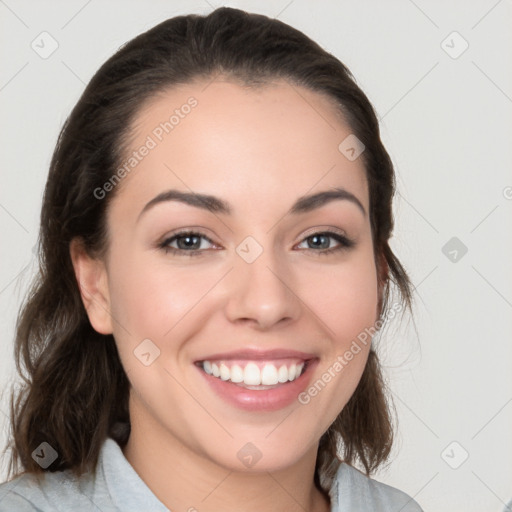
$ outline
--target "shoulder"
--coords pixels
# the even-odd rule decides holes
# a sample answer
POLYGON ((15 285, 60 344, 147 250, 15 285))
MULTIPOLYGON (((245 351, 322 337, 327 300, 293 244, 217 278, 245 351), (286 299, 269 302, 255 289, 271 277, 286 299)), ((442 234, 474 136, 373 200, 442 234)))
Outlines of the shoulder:
POLYGON ((331 501, 333 505, 332 512, 336 512, 372 510, 374 512, 387 512, 391 511, 410 512, 423 512, 418 503, 406 493, 396 488, 368 477, 356 468, 345 463, 341 463, 338 469, 331 490, 331 501))
POLYGON ((0 512, 26 512, 30 511, 41 512, 67 512, 71 510, 91 510, 100 509, 104 512, 116 510, 110 499, 110 495, 104 481, 104 469, 100 461, 105 455, 107 450, 113 441, 107 440, 102 447, 98 464, 95 471, 86 472, 77 478, 71 470, 57 471, 53 472, 49 471, 37 474, 33 473, 24 473, 7 482, 0 484, 0 512))
POLYGON ((14 511, 21 512, 44 512, 69 510, 70 505, 90 508, 91 502, 84 493, 88 485, 88 477, 78 480, 68 471, 49 472, 38 475, 30 473, 23 474, 7 482, 0 484, 0 512, 10 512, 14 511))
POLYGON ((68 512, 72 510, 95 510, 103 512, 139 512, 144 509, 154 512, 168 512, 167 508, 162 504, 141 479, 123 455, 121 447, 112 438, 107 438, 103 444, 95 471, 85 473, 77 479, 71 470, 44 473, 38 475, 26 473, 0 485, 0 512, 68 512))

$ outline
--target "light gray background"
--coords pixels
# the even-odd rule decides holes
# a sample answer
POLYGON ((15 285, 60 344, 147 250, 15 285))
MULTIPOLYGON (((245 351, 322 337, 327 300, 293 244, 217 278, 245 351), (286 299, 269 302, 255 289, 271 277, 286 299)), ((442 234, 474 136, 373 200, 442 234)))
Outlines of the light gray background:
MULTIPOLYGON (((396 166, 400 196, 395 199, 396 230, 392 245, 408 270, 415 286, 416 328, 406 321, 381 337, 381 353, 401 421, 392 465, 374 477, 412 495, 428 511, 500 512, 512 494, 512 214, 512 4, 510 0, 451 1, 401 0, 385 1, 326 1, 286 0, 272 2, 236 1, 221 3, 275 17, 305 32, 347 64, 381 116, 383 138, 396 166), (441 249, 455 236, 469 249, 464 256, 460 251, 445 255, 441 249), (459 57, 453 58, 464 46, 464 39, 470 46, 459 57)), ((0 362, 1 390, 15 378, 12 351, 15 319, 22 296, 36 267, 32 250, 37 237, 41 198, 51 156, 59 129, 93 73, 121 44, 168 17, 192 12, 205 14, 222 4, 210 1, 24 1, 0 0, 0 103, 2 112, 0 213, 1 245, 0 289, 1 355, 0 362), (58 49, 45 60, 30 47, 44 30, 58 42, 58 49)), ((8 405, 6 396, 0 404, 1 442, 6 442, 8 405)), ((0 470, 5 475, 6 460, 0 470)))

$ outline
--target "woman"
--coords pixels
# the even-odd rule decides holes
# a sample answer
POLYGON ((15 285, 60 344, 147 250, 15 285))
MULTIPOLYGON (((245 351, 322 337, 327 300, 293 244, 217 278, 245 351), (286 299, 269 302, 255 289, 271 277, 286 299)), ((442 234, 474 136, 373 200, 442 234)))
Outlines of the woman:
POLYGON ((167 20, 126 44, 98 70, 63 127, 50 167, 41 216, 41 273, 26 301, 17 325, 16 356, 28 371, 27 384, 12 403, 12 479, 0 487, 0 510, 88 510, 289 511, 422 510, 409 495, 369 478, 389 457, 393 438, 392 422, 379 363, 370 341, 386 319, 402 309, 402 303, 389 304, 391 281, 398 286, 404 305, 411 308, 410 279, 387 243, 392 233, 393 166, 380 140, 377 116, 343 64, 298 31, 276 20, 222 7, 207 16, 182 16, 167 20))

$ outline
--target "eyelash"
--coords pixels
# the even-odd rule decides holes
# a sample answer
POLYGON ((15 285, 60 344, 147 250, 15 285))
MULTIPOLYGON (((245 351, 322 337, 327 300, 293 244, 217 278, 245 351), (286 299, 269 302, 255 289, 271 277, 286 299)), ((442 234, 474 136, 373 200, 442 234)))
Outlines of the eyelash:
MULTIPOLYGON (((197 249, 189 251, 186 250, 169 247, 169 244, 178 239, 192 236, 204 239, 213 244, 215 243, 205 235, 200 232, 192 231, 182 231, 172 235, 158 245, 166 254, 170 254, 189 257, 201 256, 204 251, 205 250, 197 249)), ((322 250, 318 250, 310 248, 306 249, 315 253, 319 256, 328 255, 335 252, 349 249, 355 246, 355 242, 344 236, 331 231, 321 231, 310 234, 300 242, 301 243, 313 237, 323 235, 336 240, 339 244, 337 246, 322 250)))

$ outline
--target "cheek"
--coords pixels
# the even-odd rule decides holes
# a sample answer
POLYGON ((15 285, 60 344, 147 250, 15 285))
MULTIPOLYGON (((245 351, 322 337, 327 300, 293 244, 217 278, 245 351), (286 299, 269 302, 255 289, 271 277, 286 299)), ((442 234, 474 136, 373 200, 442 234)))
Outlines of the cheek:
POLYGON ((116 259, 119 263, 111 271, 110 291, 111 311, 117 323, 117 334, 122 338, 126 338, 126 330, 131 334, 132 343, 146 338, 153 339, 158 345, 188 315, 218 279, 218 274, 204 269, 191 271, 188 266, 179 267, 166 265, 164 261, 155 262, 155 258, 130 256, 116 259))
POLYGON ((312 309, 325 325, 325 353, 320 364, 315 378, 307 389, 299 397, 299 402, 307 406, 311 414, 323 419, 317 430, 321 435, 337 417, 350 399, 359 383, 367 361, 371 345, 371 338, 369 334, 377 319, 378 294, 376 270, 373 255, 352 259, 349 263, 332 267, 329 271, 321 270, 311 276, 308 297, 305 302, 312 305, 312 309))
POLYGON ((327 334, 339 343, 343 344, 356 337, 364 329, 373 325, 377 319, 377 312, 378 298, 376 268, 373 257, 369 256, 355 257, 348 263, 326 268, 318 268, 308 273, 307 279, 301 286, 306 302, 327 327, 327 334))

